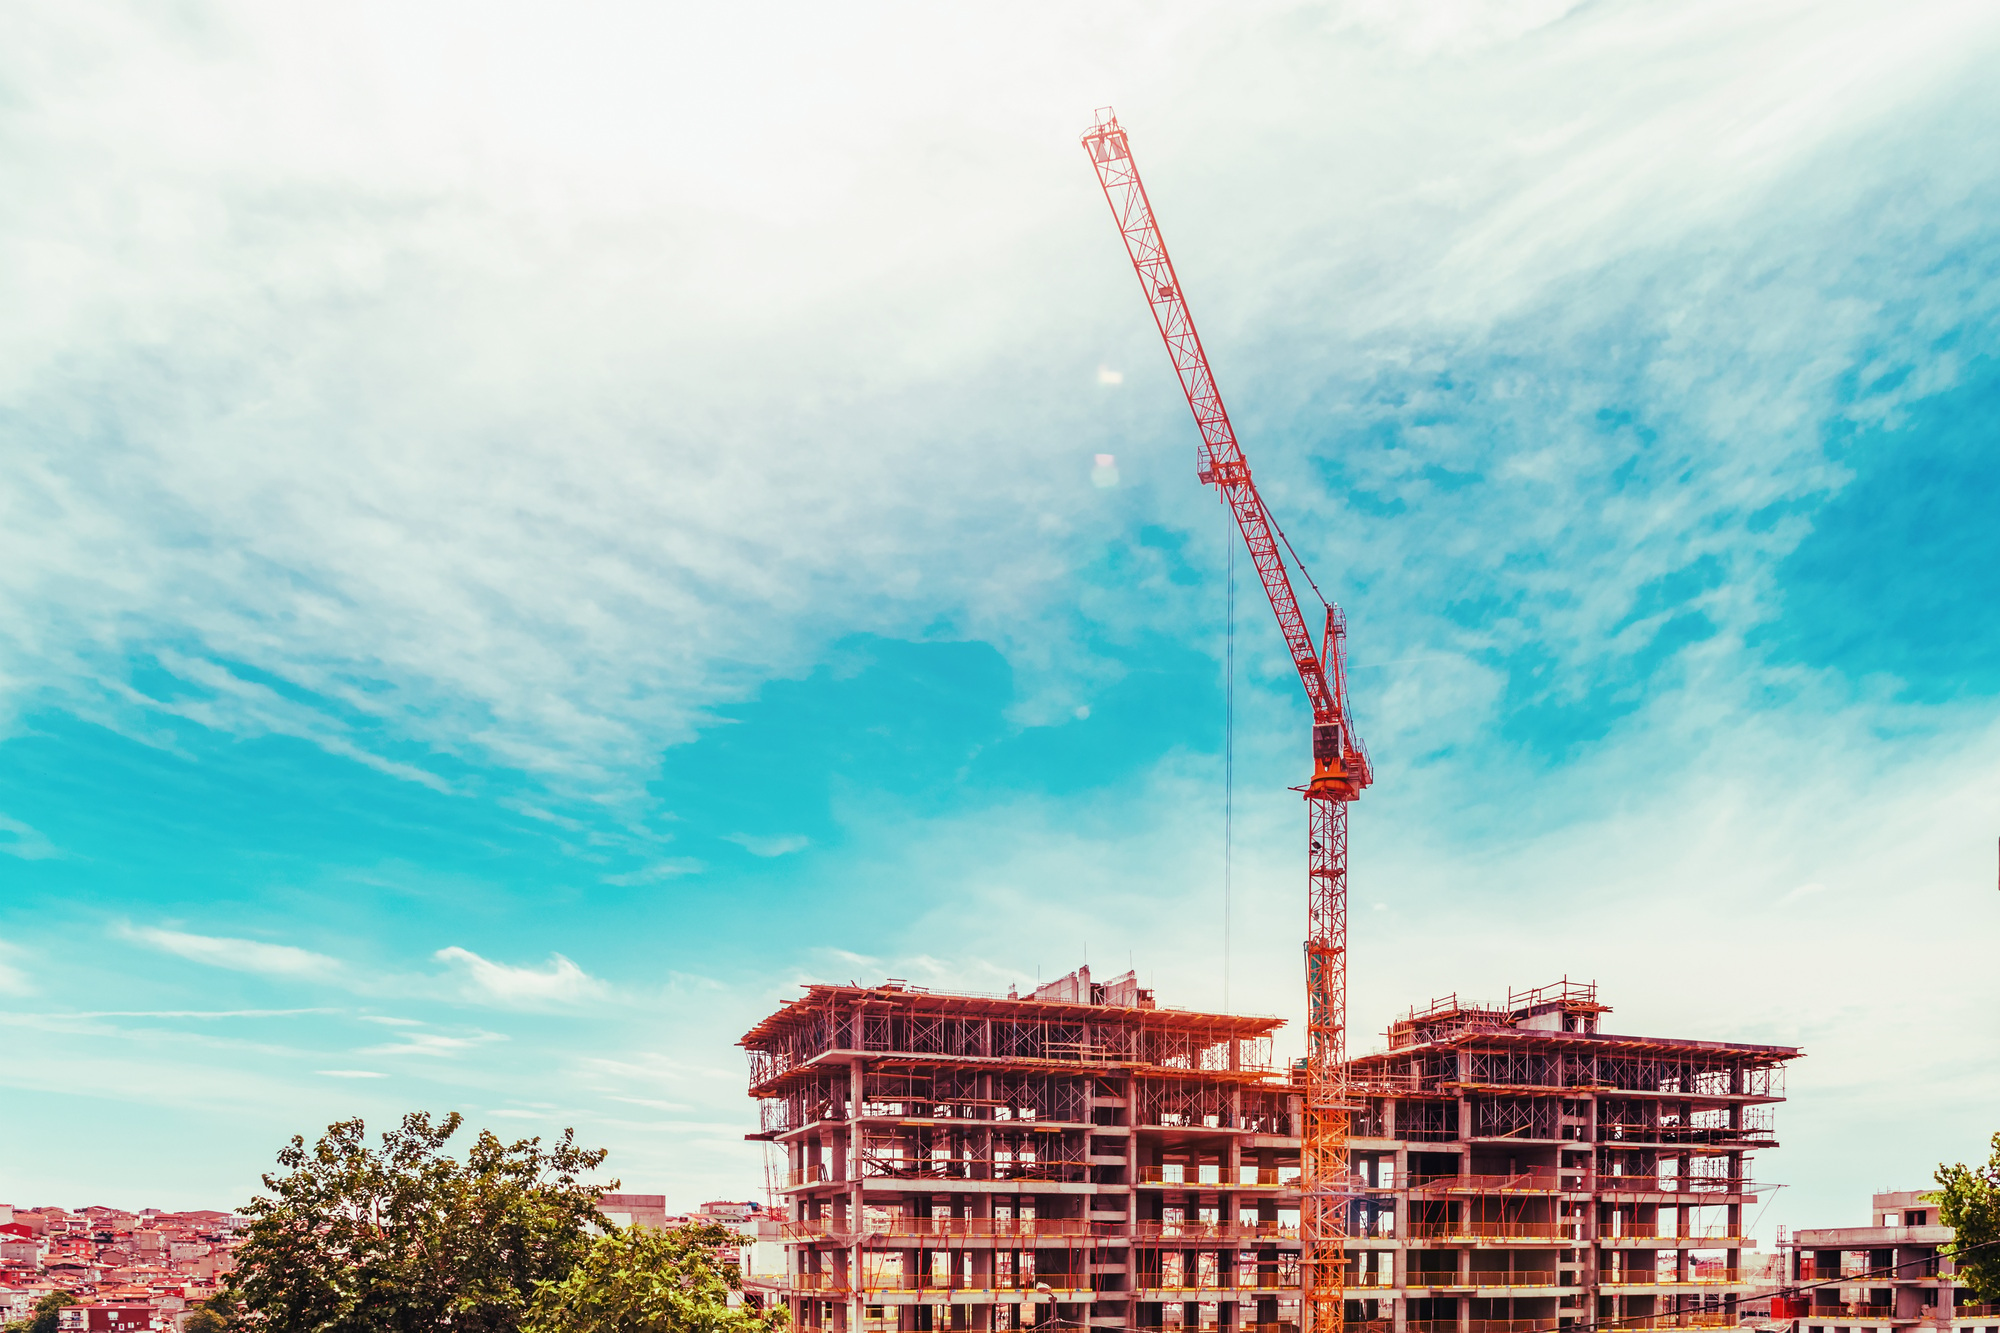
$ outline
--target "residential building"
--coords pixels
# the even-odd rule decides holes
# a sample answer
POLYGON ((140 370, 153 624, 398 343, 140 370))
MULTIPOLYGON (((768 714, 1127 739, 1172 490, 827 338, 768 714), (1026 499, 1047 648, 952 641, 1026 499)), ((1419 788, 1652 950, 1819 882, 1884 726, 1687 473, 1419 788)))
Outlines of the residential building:
POLYGON ((1603 1322, 1630 1328, 1735 1326, 1741 1301, 1755 1290, 1741 1259, 1757 1242, 1746 1234, 1745 1211, 1763 1189, 1750 1174, 1753 1151, 1776 1146, 1771 1112, 1783 1096, 1783 1070, 1797 1048, 1606 1033, 1595 987, 1566 981, 1483 1006, 1448 997, 1391 1025, 1387 1050, 1350 1061, 1352 1157, 1357 1197, 1350 1226, 1350 1311, 1395 1333, 1499 1333, 1603 1322))
POLYGON ((79 1304, 61 1308, 57 1315, 59 1333, 150 1333, 163 1327, 161 1311, 149 1306, 121 1304, 79 1304))
POLYGON ((77 1300, 79 1313, 67 1316, 79 1333, 104 1333, 141 1326, 147 1320, 164 1329, 192 1303, 213 1293, 217 1276, 233 1268, 240 1220, 230 1214, 212 1211, 169 1213, 151 1209, 136 1214, 97 1205, 74 1213, 59 1208, 0 1205, 7 1220, 0 1223, 0 1322, 21 1317, 35 1302, 52 1291, 66 1291, 77 1300))
POLYGON ((650 1194, 609 1193, 598 1196, 597 1210, 610 1222, 619 1227, 665 1228, 669 1223, 664 1195, 650 1194))
POLYGON ((951 1329, 1000 1330, 1055 1324, 1112 1328, 1276 1322, 1297 1317, 1297 1097, 1270 1054, 1277 1019, 1162 1009, 1130 973, 1098 985, 1085 967, 1024 997, 939 993, 893 981, 875 987, 812 985, 743 1037, 766 1140, 782 1152, 783 1233, 788 1254, 784 1283, 762 1294, 788 1304, 798 1327, 850 1333, 951 1329))
MULTIPOLYGON (((1083 969, 1024 997, 935 993, 894 981, 877 987, 813 985, 743 1037, 766 1140, 779 1150, 787 1273, 764 1294, 788 1303, 800 1328, 865 1333, 1051 1325, 1159 1329, 1282 1328, 1298 1320, 1298 1085, 1270 1061, 1276 1019, 1161 1009, 1130 973, 1100 987, 1083 969)), ((1348 1319, 1376 1333, 1516 1333, 1603 1321, 1633 1327, 1726 1327, 1744 1317, 1745 1208, 1757 1200, 1751 1155, 1775 1144, 1771 1119, 1792 1047, 1605 1033, 1595 987, 1562 982, 1486 1007, 1447 998, 1394 1024, 1385 1050, 1349 1062, 1353 1102, 1348 1319)))
POLYGON ((1971 1304, 1970 1293, 1956 1284, 1954 1264, 1939 1251, 1953 1239, 1954 1231, 1939 1222, 1937 1206, 1922 1190, 1874 1193, 1867 1226, 1838 1228, 1800 1228, 1790 1243, 1791 1275, 1804 1305, 1788 1307, 1797 1313, 1797 1333, 1893 1333, 1923 1329, 1956 1330, 1960 1333, 2000 1333, 2000 1306, 1971 1304))

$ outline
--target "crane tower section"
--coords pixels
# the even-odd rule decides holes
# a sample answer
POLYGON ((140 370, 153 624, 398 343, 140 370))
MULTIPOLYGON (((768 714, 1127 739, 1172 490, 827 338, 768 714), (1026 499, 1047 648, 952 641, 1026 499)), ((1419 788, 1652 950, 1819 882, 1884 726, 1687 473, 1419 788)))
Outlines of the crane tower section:
POLYGON ((1230 508, 1294 662, 1312 712, 1312 778, 1302 787, 1309 813, 1308 931, 1305 946, 1307 1046, 1302 1153, 1301 1315, 1305 1333, 1333 1333, 1344 1320, 1344 1251, 1351 1184, 1345 1056, 1347 896, 1347 807, 1372 780, 1368 758, 1350 726, 1344 672, 1345 621, 1338 607, 1328 604, 1322 642, 1316 649, 1281 554, 1283 535, 1260 497, 1226 411, 1123 129, 1107 107, 1082 137, 1200 432, 1199 480, 1217 487, 1221 500, 1230 508))

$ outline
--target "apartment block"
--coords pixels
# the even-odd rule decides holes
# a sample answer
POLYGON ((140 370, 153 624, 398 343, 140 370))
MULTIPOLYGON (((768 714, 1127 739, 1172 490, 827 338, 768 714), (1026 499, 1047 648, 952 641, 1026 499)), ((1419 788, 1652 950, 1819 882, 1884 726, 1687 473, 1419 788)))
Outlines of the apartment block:
POLYGON ((1602 1321, 1626 1329, 1736 1326, 1744 1315, 1737 1307, 1753 1288, 1741 1256, 1755 1245, 1743 1222, 1762 1189, 1751 1176, 1754 1151, 1776 1146, 1772 1117, 1794 1047, 1616 1035, 1605 1031, 1595 986, 1564 982, 1479 1006, 1450 996, 1391 1025, 1387 1050, 1350 1061, 1355 1202, 1351 1218, 1349 1310, 1363 1321, 1394 1333, 1520 1333, 1602 1321))
POLYGON ((1131 972, 1099 985, 1085 967, 1026 996, 953 995, 892 982, 877 987, 815 985, 744 1036, 765 1139, 781 1150, 787 1282, 770 1296, 788 1302, 798 1327, 856 1333, 1065 1325, 1110 1328, 1210 1327, 1297 1320, 1297 1096, 1272 1063, 1271 1037, 1281 1020, 1160 1008, 1131 972))
POLYGON ((1921 1190, 1873 1194, 1868 1225, 1842 1228, 1803 1228, 1794 1233, 1789 1251, 1791 1280, 1801 1285, 1802 1305, 1792 1305, 1799 1333, 1902 1333, 1906 1330, 1954 1330, 1958 1333, 2000 1333, 2000 1306, 1972 1304, 1967 1291, 1957 1286, 1952 1262, 1940 1252, 1955 1237, 1952 1229, 1939 1223, 1937 1207, 1921 1190))
MULTIPOLYGON (((799 1327, 849 1333, 1072 1327, 1282 1333, 1298 1324, 1300 1072, 1273 1064, 1274 1018, 1162 1009, 1131 973, 1097 985, 1085 968, 1026 995, 967 995, 908 986, 812 985, 742 1038, 776 1167, 786 1271, 760 1294, 788 1305, 799 1327)), ((1530 1333, 1605 1320, 1628 1329, 1735 1326, 1746 1293, 1744 1209, 1757 1201, 1751 1154, 1774 1144, 1771 1115, 1796 1048, 1607 1034, 1595 987, 1561 982, 1482 1007, 1450 996, 1395 1023, 1386 1050, 1350 1062, 1353 1126, 1347 1319, 1369 1333, 1530 1333)))

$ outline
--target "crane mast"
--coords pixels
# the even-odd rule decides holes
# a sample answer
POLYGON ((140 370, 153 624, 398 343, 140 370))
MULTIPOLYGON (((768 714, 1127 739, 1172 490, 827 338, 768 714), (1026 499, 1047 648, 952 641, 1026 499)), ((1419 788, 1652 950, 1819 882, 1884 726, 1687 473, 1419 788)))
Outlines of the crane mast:
POLYGON ((1344 669, 1345 621, 1338 607, 1328 604, 1322 642, 1316 649, 1280 552, 1283 536, 1259 495, 1225 409, 1123 130, 1109 108, 1100 108, 1095 124, 1082 137, 1200 432, 1198 477, 1230 508, 1294 662, 1312 712, 1313 777, 1301 789, 1308 808, 1308 926, 1305 947, 1307 1046, 1302 1134, 1301 1305, 1303 1333, 1337 1333, 1344 1317, 1344 1252, 1351 1185, 1345 1055, 1347 894, 1347 807, 1372 780, 1367 754, 1351 730, 1344 669))

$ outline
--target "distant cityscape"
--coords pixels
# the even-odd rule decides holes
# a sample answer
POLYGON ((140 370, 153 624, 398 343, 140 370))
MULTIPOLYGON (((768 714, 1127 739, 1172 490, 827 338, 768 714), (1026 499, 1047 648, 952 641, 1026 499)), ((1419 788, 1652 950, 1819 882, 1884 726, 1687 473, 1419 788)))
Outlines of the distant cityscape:
MULTIPOLYGON (((66 1292, 77 1302, 59 1312, 63 1333, 161 1333, 177 1328, 190 1310, 222 1289, 249 1222, 233 1213, 211 1210, 171 1212, 147 1208, 135 1212, 99 1205, 80 1207, 0 1205, 0 1324, 28 1318, 37 1302, 54 1292, 66 1292)), ((775 1221, 758 1202, 712 1201, 685 1215, 668 1212, 663 1195, 617 1193, 600 1196, 599 1211, 615 1225, 663 1228, 695 1223, 720 1223, 744 1237, 739 1264, 745 1275, 784 1270, 775 1221)))
POLYGON ((225 1275, 232 1270, 243 1220, 229 1213, 209 1210, 170 1213, 151 1208, 134 1213, 101 1205, 79 1208, 0 1206, 0 1322, 27 1318, 38 1301, 56 1290, 70 1293, 79 1303, 63 1312, 62 1327, 84 1333, 171 1328, 174 1317, 219 1290, 225 1275))

